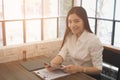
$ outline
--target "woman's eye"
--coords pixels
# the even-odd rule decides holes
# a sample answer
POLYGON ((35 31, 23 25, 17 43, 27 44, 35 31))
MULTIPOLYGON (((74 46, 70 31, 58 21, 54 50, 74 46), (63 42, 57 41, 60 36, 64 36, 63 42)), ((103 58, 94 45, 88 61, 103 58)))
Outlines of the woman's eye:
POLYGON ((76 20, 74 21, 75 23, 80 22, 79 20, 76 20))
POLYGON ((72 20, 68 21, 69 24, 73 23, 77 23, 81 21, 79 20, 75 20, 71 21, 72 20))

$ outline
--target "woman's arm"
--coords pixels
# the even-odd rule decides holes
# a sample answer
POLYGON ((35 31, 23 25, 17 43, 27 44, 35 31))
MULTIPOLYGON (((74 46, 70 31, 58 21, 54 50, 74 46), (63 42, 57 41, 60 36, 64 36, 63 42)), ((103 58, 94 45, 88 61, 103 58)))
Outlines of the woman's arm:
POLYGON ((86 73, 87 74, 100 74, 101 70, 98 69, 94 67, 83 67, 79 66, 80 68, 78 68, 78 72, 81 67, 82 68, 82 72, 86 73))
POLYGON ((66 66, 62 69, 66 72, 71 73, 82 72, 88 74, 98 74, 102 71, 94 67, 87 67, 75 65, 68 65, 66 66))

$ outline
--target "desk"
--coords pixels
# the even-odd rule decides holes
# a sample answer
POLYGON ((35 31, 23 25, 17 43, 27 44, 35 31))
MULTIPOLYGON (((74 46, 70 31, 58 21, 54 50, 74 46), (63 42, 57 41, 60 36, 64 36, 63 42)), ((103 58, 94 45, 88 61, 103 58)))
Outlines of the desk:
MULTIPOLYGON (((41 79, 37 76, 31 72, 27 70, 22 66, 20 64, 21 61, 13 61, 15 62, 1 63, 0 64, 0 80, 43 80, 41 79)), ((95 79, 85 74, 81 73, 76 73, 78 74, 73 74, 68 76, 57 79, 55 80, 95 80, 95 79)))

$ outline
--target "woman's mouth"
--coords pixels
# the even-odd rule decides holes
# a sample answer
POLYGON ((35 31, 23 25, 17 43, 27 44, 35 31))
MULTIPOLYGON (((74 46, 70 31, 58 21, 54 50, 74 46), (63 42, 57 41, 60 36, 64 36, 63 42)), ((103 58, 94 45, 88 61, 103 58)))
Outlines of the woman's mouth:
POLYGON ((78 30, 78 27, 74 27, 72 30, 74 31, 78 30))

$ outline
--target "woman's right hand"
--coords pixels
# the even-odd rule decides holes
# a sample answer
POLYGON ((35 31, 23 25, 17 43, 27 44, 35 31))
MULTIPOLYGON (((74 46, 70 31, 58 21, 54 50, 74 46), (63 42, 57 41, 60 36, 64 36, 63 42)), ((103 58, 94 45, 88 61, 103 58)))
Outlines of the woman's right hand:
POLYGON ((45 68, 49 71, 52 71, 56 69, 49 64, 48 63, 44 63, 45 68))
POLYGON ((54 67, 58 66, 63 62, 63 58, 59 55, 56 56, 56 57, 52 59, 50 63, 52 67, 54 67))
POLYGON ((44 63, 45 68, 49 71, 52 71, 58 68, 58 67, 63 61, 62 57, 58 55, 56 57, 51 60, 50 64, 46 63, 44 63))

